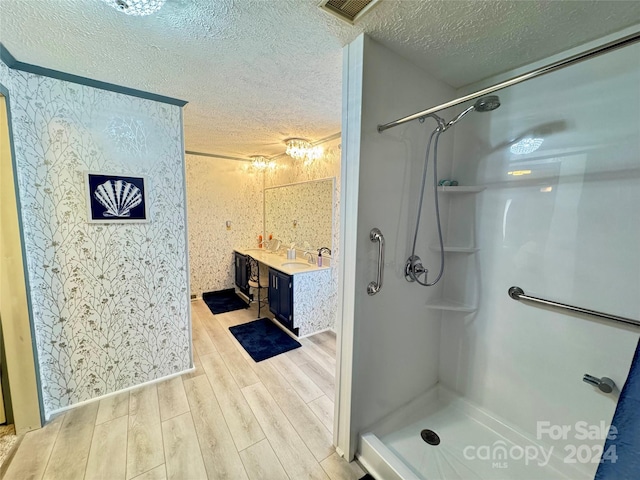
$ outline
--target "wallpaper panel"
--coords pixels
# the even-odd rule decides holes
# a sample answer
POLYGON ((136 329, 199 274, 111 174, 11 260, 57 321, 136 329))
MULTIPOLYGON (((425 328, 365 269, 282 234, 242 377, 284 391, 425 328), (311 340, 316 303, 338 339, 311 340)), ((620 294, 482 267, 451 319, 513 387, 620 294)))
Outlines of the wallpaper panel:
POLYGON ((285 157, 278 160, 278 168, 265 174, 265 188, 292 183, 314 180, 331 177, 335 177, 335 190, 334 195, 332 235, 333 239, 332 254, 330 292, 326 301, 328 306, 327 308, 333 321, 327 323, 323 328, 334 328, 338 302, 339 263, 340 259, 339 245, 340 231, 340 214, 341 156, 340 139, 324 144, 325 152, 323 157, 306 166, 301 162, 285 157))
POLYGON ((191 366, 188 277, 186 259, 184 174, 181 110, 177 107, 22 72, 11 70, 12 117, 25 244, 45 410, 46 415, 73 404, 187 369, 191 366), (151 222, 144 224, 88 224, 83 171, 87 170, 113 174, 146 175, 149 207, 151 222))
POLYGON ((200 296, 204 292, 234 288, 233 248, 258 247, 258 237, 263 231, 263 207, 262 200, 263 174, 252 170, 247 163, 237 161, 191 155, 186 155, 187 185, 187 201, 189 228, 189 248, 191 279, 191 293, 200 296), (227 230, 226 221, 231 221, 231 229, 227 230))
POLYGON ((4 62, 0 61, 0 84, 2 84, 5 88, 9 89, 10 87, 10 71, 6 64, 4 62))
POLYGON ((299 328, 298 336, 302 337, 334 327, 336 311, 336 304, 333 298, 332 274, 337 268, 330 270, 323 270, 295 275, 293 284, 294 306, 293 311, 294 325, 299 328))

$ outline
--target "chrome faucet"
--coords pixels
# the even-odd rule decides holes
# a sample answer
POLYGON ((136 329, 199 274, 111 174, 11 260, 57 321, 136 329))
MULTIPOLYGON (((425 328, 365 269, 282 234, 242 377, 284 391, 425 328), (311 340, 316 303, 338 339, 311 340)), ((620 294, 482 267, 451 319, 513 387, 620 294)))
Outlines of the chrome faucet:
POLYGON ((308 263, 312 264, 315 263, 313 256, 313 253, 309 252, 310 251, 305 251, 303 255, 304 257, 308 256, 308 263))

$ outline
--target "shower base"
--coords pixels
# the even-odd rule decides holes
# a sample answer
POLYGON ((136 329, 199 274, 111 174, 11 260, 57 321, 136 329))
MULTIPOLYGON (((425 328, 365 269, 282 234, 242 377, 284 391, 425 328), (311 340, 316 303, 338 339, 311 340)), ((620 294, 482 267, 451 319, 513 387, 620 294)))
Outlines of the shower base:
MULTIPOLYGON (((360 437, 358 459, 377 478, 388 480, 448 480, 467 479, 514 480, 591 479, 596 471, 564 463, 562 458, 549 454, 550 446, 544 445, 520 432, 440 385, 436 385, 426 393, 384 419, 360 437), (427 444, 420 434, 425 429, 435 432, 441 441, 438 445, 427 444), (518 458, 525 447, 530 459, 518 458), (550 458, 547 463, 542 458, 550 458)), ((425 435, 426 440, 433 440, 433 436, 428 431, 425 435)))

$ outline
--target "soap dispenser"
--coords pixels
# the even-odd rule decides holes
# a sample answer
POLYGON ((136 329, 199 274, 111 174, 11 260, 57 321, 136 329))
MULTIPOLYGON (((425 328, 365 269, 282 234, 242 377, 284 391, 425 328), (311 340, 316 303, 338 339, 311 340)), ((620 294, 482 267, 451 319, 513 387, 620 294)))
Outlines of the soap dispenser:
POLYGON ((322 256, 321 251, 319 251, 317 257, 317 265, 318 267, 322 267, 322 256))

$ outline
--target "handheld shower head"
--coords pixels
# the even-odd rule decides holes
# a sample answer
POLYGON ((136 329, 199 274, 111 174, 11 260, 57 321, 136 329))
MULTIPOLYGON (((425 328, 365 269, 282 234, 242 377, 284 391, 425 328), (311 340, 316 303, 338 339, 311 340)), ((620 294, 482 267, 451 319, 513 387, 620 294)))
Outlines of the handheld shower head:
POLYGON ((454 125, 460 120, 467 114, 472 111, 484 112, 488 112, 497 109, 500 105, 500 101, 498 96, 492 95, 490 96, 482 97, 477 100, 474 105, 470 106, 449 122, 442 128, 442 132, 446 130, 450 127, 454 125))
POLYGON ((499 97, 495 95, 490 96, 482 97, 478 99, 474 105, 474 109, 479 112, 486 112, 491 111, 497 109, 501 105, 499 97))

